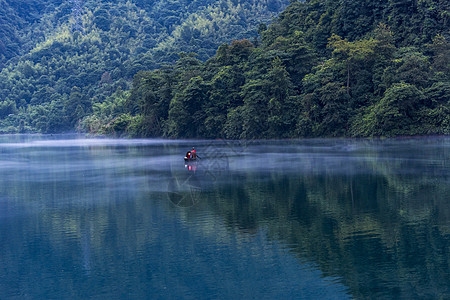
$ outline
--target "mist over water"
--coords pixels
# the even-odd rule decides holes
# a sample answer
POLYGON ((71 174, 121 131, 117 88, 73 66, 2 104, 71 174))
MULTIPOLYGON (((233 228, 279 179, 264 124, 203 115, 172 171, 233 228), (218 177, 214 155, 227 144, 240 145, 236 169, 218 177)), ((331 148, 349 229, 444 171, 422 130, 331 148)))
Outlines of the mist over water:
POLYGON ((450 297, 449 251, 450 247, 450 139, 444 137, 377 140, 210 141, 89 139, 77 136, 0 135, 0 279, 0 299, 130 298, 247 299, 309 299, 392 298, 401 299, 450 297), (195 163, 185 164, 183 157, 194 145, 200 158, 195 163))

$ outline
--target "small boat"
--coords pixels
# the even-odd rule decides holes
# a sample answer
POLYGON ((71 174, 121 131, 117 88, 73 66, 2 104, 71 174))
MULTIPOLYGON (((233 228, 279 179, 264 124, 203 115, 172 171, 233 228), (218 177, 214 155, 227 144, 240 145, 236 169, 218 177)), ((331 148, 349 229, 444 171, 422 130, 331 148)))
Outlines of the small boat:
POLYGON ((184 156, 185 163, 188 163, 197 161, 197 155, 194 153, 190 151, 189 150, 186 154, 185 158, 184 156))

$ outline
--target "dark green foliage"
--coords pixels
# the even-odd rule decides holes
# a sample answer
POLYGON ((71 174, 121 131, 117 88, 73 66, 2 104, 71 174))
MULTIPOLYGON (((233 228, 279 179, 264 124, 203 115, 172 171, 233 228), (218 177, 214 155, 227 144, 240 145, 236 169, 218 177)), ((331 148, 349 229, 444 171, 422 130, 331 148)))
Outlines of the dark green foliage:
POLYGON ((185 137, 192 138, 201 136, 202 126, 205 116, 203 109, 203 107, 207 100, 207 87, 201 77, 194 77, 189 80, 188 85, 182 90, 175 95, 170 104, 169 114, 168 133, 169 136, 180 137, 185 137))
MULTIPOLYGON (((341 1, 325 0, 293 1, 269 26, 265 23, 289 1, 278 0, 256 1, 224 1, 200 0, 136 1, 85 1, 85 22, 81 31, 71 32, 71 7, 67 2, 55 4, 54 9, 33 18, 27 17, 12 2, 2 7, 0 29, 0 61, 4 66, 0 74, 0 127, 2 131, 23 132, 31 131, 54 132, 78 129, 95 133, 144 137, 209 138, 228 138, 235 139, 358 136, 383 136, 429 134, 448 134, 450 130, 450 17, 448 1, 434 0, 413 0, 341 1), (4 22, 15 22, 13 27, 4 22), (21 46, 20 39, 28 41, 21 46)), ((30 1, 38 10, 42 1, 30 1)))
POLYGON ((361 135, 379 136, 382 135, 392 136, 399 135, 408 135, 416 133, 421 133, 418 127, 419 123, 419 108, 423 105, 424 97, 423 93, 415 86, 407 83, 399 83, 391 86, 386 92, 384 96, 379 102, 368 108, 366 114, 360 127, 364 130, 361 135))
MULTIPOLYGON (((391 13, 402 10, 404 14, 413 15, 420 14, 424 4, 416 5, 412 2, 405 7, 396 2, 380 1, 368 3, 364 1, 351 2, 315 1, 302 2, 294 1, 269 28, 263 24, 257 28, 262 36, 262 41, 237 40, 219 47, 215 56, 206 63, 202 63, 190 55, 183 54, 170 72, 173 84, 164 103, 170 102, 169 115, 165 114, 153 104, 161 102, 156 95, 163 89, 147 86, 135 78, 134 90, 146 90, 151 96, 144 98, 150 110, 131 110, 137 116, 154 119, 156 114, 164 126, 164 135, 171 137, 195 137, 243 139, 337 136, 385 136, 427 134, 445 134, 449 132, 450 117, 448 64, 449 56, 449 45, 445 33, 439 25, 434 26, 435 37, 423 35, 411 42, 410 28, 404 28, 392 20, 391 13), (391 26, 402 32, 392 31, 391 26)), ((160 71, 149 72, 147 76, 159 76, 160 71)), ((142 135, 153 135, 151 130, 143 130, 142 135)), ((130 103, 139 104, 130 96, 130 103)))
POLYGON ((266 77, 268 91, 267 94, 270 98, 268 105, 268 116, 267 120, 268 130, 268 137, 275 138, 289 137, 289 133, 293 131, 296 118, 296 107, 294 102, 293 104, 290 97, 293 93, 293 86, 289 75, 280 58, 276 58, 273 62, 272 67, 266 77))
POLYGON ((447 76, 447 78, 450 78, 450 41, 442 35, 438 35, 433 39, 433 43, 429 47, 432 53, 432 67, 436 72, 440 72, 443 76, 447 76))
POLYGON ((145 92, 142 97, 136 97, 134 92, 128 101, 115 101, 110 98, 118 95, 117 90, 129 90, 131 78, 140 71, 154 69, 167 63, 176 62, 180 57, 179 52, 198 52, 197 59, 191 55, 183 56, 177 65, 198 64, 214 55, 218 46, 234 38, 256 36, 255 25, 268 21, 287 5, 288 0, 255 1, 215 1, 211 0, 187 1, 108 1, 104 0, 96 1, 82 0, 82 22, 75 32, 73 5, 72 1, 48 0, 34 0, 18 1, 0 0, 0 103, 12 103, 23 113, 11 118, 10 113, 1 115, 4 130, 17 132, 22 123, 27 130, 47 132, 74 130, 78 123, 86 125, 85 121, 79 123, 83 118, 100 112, 104 114, 114 105, 113 114, 100 118, 105 122, 110 122, 121 113, 141 113, 145 115, 133 130, 139 135, 159 136, 167 131, 166 123, 171 97, 177 93, 172 91, 173 77, 182 76, 179 88, 184 88, 194 75, 186 66, 186 72, 175 71, 172 75, 163 75, 154 83, 158 90, 153 94, 145 92), (52 103, 57 103, 63 108, 57 116, 51 112, 52 103), (72 94, 72 87, 78 87, 81 98, 72 94), (40 114, 45 114, 39 122, 31 120, 40 114), (119 102, 123 109, 116 109, 119 102), (128 104, 136 100, 136 104, 128 104))

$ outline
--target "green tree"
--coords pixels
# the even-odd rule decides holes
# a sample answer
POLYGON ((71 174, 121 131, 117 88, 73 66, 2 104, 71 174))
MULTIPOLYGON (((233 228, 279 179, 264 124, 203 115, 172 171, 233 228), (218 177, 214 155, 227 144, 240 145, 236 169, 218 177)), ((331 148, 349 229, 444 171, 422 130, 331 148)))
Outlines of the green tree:
POLYGON ((331 59, 315 69, 315 72, 306 76, 303 81, 305 92, 301 101, 301 112, 297 127, 297 132, 302 136, 340 136, 345 134, 348 128, 348 123, 352 108, 351 97, 346 86, 342 84, 342 77, 340 74, 342 69, 342 64, 336 63, 336 59, 331 59))
POLYGON ((329 45, 333 50, 332 54, 334 59, 338 62, 342 62, 345 70, 346 77, 346 81, 345 85, 347 89, 348 93, 350 93, 350 87, 351 81, 355 81, 352 77, 354 72, 364 66, 364 65, 371 64, 374 53, 375 42, 373 39, 367 40, 362 40, 351 42, 338 36, 333 34, 329 40, 329 45))
POLYGON ((64 110, 67 117, 67 121, 71 128, 74 128, 75 124, 84 117, 91 111, 91 103, 83 93, 81 89, 77 87, 73 87, 71 91, 70 95, 68 99, 64 105, 64 110))
POLYGON ((401 48, 397 51, 400 58, 396 60, 395 69, 396 67, 396 81, 402 81, 424 88, 430 84, 431 74, 431 65, 428 58, 414 48, 401 48))
POLYGON ((425 98, 423 93, 415 86, 407 83, 398 83, 392 85, 386 92, 384 96, 379 102, 368 108, 366 113, 363 117, 361 121, 356 122, 354 130, 356 135, 369 136, 386 136, 405 135, 422 133, 420 128, 418 111, 423 104, 425 98))
POLYGON ((213 67, 211 71, 213 72, 212 78, 209 83, 209 91, 208 89, 209 100, 205 105, 205 111, 206 117, 204 127, 206 137, 214 138, 225 136, 224 127, 227 120, 227 116, 229 111, 238 106, 243 104, 242 99, 239 93, 241 87, 245 82, 245 77, 242 70, 242 66, 238 64, 237 65, 218 67, 213 67))
POLYGON ((10 100, 8 101, 1 101, 0 104, 0 118, 4 118, 8 116, 9 115, 14 114, 17 112, 16 103, 10 100))
POLYGON ((268 105, 268 137, 273 138, 288 137, 293 131, 295 125, 296 115, 296 108, 291 101, 290 97, 293 93, 293 87, 289 75, 280 58, 276 58, 273 62, 272 68, 267 75, 267 88, 270 99, 268 105))
POLYGON ((433 42, 429 47, 433 53, 433 58, 432 56, 433 61, 432 65, 433 69, 444 74, 448 76, 450 73, 450 44, 444 36, 439 34, 434 37, 433 42))
POLYGON ((377 28, 374 32, 375 39, 374 50, 374 55, 375 55, 373 68, 371 74, 372 72, 373 91, 374 95, 379 96, 383 95, 387 87, 383 79, 384 73, 386 69, 390 66, 396 49, 394 42, 394 36, 390 28, 384 23, 379 23, 377 28))
POLYGON ((139 115, 142 117, 139 131, 141 136, 162 136, 164 133, 164 128, 168 115, 169 107, 175 83, 171 71, 167 72, 163 70, 151 72, 139 72, 134 78, 133 83, 133 87, 129 96, 126 101, 126 107, 135 115, 139 115))
POLYGON ((268 127, 267 121, 269 116, 268 111, 268 104, 269 100, 267 92, 267 82, 263 79, 253 79, 244 84, 240 93, 244 103, 241 109, 235 112, 239 112, 242 119, 242 132, 240 135, 240 139, 246 139, 265 138, 267 133, 268 127))
POLYGON ((203 106, 208 99, 207 92, 207 86, 201 77, 195 77, 190 79, 189 83, 185 89, 175 95, 170 104, 168 124, 169 124, 168 133, 169 136, 178 137, 185 137, 192 138, 201 136, 203 129, 202 127, 205 117, 203 110, 203 106))

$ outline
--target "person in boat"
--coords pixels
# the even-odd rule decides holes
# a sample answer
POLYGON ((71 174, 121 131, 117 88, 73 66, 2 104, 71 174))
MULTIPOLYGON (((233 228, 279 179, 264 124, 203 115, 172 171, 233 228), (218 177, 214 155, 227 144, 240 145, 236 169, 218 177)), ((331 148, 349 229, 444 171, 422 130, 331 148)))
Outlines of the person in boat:
POLYGON ((195 148, 193 147, 191 151, 190 151, 192 155, 192 158, 195 159, 197 158, 197 156, 195 148))

